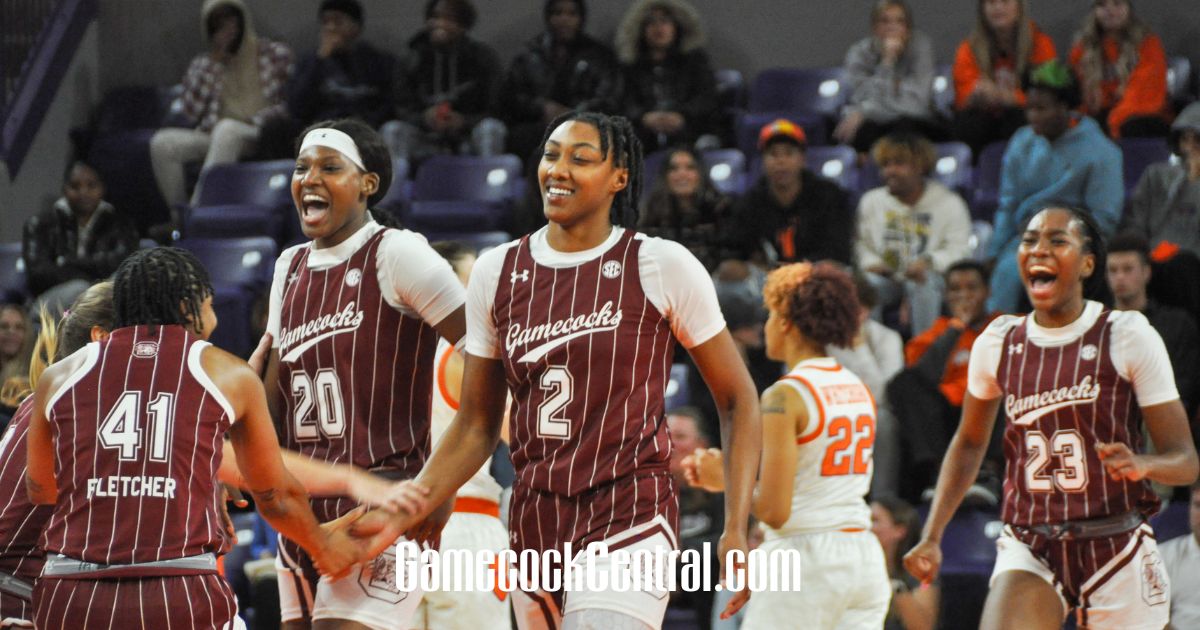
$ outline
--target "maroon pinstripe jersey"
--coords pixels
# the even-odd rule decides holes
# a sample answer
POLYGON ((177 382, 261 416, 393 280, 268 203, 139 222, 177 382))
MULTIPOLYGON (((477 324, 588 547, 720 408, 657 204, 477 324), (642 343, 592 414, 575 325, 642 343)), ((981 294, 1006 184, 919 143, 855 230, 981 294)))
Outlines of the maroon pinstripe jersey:
MULTIPOLYGON (((378 282, 377 251, 387 230, 379 230, 345 261, 328 268, 312 269, 307 264, 312 247, 302 248, 291 261, 280 312, 279 379, 276 385, 284 402, 278 429, 283 446, 321 460, 395 472, 396 477, 415 477, 430 452, 430 412, 433 381, 433 360, 438 338, 437 332, 420 318, 402 314, 385 301, 378 282)), ((355 507, 353 500, 333 498, 312 501, 318 519, 328 521, 355 507)))
POLYGON ((664 395, 675 342, 668 323, 642 290, 638 260, 641 244, 628 229, 606 253, 574 267, 556 269, 536 263, 529 251, 529 236, 507 251, 492 312, 497 331, 503 338, 502 358, 514 404, 511 417, 512 457, 523 505, 514 505, 514 545, 541 548, 564 541, 598 540, 663 513, 674 514, 675 498, 668 471, 670 445, 664 415, 664 395))
POLYGON ((87 345, 84 363, 47 402, 46 414, 52 430, 56 453, 55 475, 60 493, 42 542, 45 550, 88 562, 120 564, 170 559, 226 550, 230 542, 224 530, 216 478, 222 455, 223 437, 232 420, 227 402, 200 367, 200 354, 209 345, 180 326, 139 326, 116 329, 107 341, 87 345))
POLYGON ((996 378, 1004 393, 1002 401, 1007 419, 1003 442, 1007 463, 1004 487, 1003 521, 1018 526, 1097 518, 1137 510, 1151 514, 1159 504, 1148 482, 1114 481, 1107 475, 1095 449, 1096 442, 1123 442, 1137 453, 1142 447, 1141 412, 1131 383, 1120 376, 1110 356, 1112 333, 1111 311, 1105 310, 1079 339, 1058 347, 1041 347, 1029 341, 1025 321, 1012 327, 1005 336, 996 378))
MULTIPOLYGON (((25 475, 27 452, 26 441, 33 400, 31 395, 18 408, 0 442, 0 571, 31 581, 39 575, 44 561, 44 555, 38 545, 43 529, 53 510, 52 506, 36 506, 29 500, 25 486, 25 475)), ((0 593, 0 600, 7 595, 0 593)))

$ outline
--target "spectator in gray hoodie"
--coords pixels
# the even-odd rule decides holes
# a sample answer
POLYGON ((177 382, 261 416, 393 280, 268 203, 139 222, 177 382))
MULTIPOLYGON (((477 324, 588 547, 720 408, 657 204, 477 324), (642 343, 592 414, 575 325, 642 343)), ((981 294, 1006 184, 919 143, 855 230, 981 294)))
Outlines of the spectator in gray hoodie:
POLYGON ((1170 145, 1180 160, 1157 163, 1148 167, 1137 184, 1124 217, 1123 229, 1143 237, 1149 242, 1154 271, 1149 293, 1163 303, 1185 308, 1196 318, 1200 318, 1200 103, 1193 103, 1182 111, 1171 126, 1170 145))

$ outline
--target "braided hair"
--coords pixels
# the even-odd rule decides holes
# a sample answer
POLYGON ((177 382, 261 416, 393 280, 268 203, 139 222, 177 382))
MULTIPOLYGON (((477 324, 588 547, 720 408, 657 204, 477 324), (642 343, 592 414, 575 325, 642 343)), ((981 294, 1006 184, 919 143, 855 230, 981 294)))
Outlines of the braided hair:
POLYGON ((641 142, 632 124, 625 117, 594 112, 572 111, 558 116, 547 126, 540 146, 544 147, 552 132, 565 122, 576 121, 587 123, 598 130, 600 138, 600 150, 602 159, 608 159, 611 150, 613 167, 628 169, 628 182, 625 188, 615 195, 610 212, 610 221, 614 224, 633 228, 638 222, 638 212, 637 203, 641 195, 643 176, 643 154, 641 142))
POLYGON ((1026 221, 1021 233, 1025 231, 1033 218, 1048 210, 1061 210, 1073 215, 1069 225, 1075 226, 1082 240, 1082 252, 1094 256, 1094 269, 1091 275, 1083 280, 1083 298, 1111 306, 1112 298, 1105 273, 1107 254, 1106 240, 1093 214, 1087 209, 1063 203, 1052 202, 1046 204, 1026 221))
POLYGON ((134 252, 119 266, 113 277, 113 298, 116 328, 140 325, 187 325, 198 334, 202 331, 201 308, 204 300, 214 293, 207 271, 191 252, 176 247, 158 247, 134 252))

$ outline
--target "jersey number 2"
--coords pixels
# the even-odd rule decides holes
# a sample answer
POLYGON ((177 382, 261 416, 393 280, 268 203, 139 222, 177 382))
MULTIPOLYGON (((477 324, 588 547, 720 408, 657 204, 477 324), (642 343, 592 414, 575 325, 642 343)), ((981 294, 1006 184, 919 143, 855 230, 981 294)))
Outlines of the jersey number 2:
POLYGON ((571 429, 570 420, 564 417, 562 410, 571 400, 573 393, 573 380, 571 374, 562 366, 549 366, 543 374, 540 380, 540 389, 547 393, 543 401, 538 408, 538 436, 544 438, 566 439, 570 437, 571 429))
POLYGON ((327 438, 339 438, 344 435, 346 428, 345 415, 342 392, 337 374, 332 368, 324 368, 317 371, 315 377, 311 378, 304 372, 292 372, 291 387, 294 399, 295 436, 298 441, 310 441, 319 439, 321 433, 327 438), (316 418, 310 417, 315 406, 316 418))
POLYGON ((867 414, 861 414, 853 422, 846 415, 835 418, 829 423, 827 435, 833 440, 826 449, 821 468, 821 475, 826 477, 868 473, 870 454, 875 438, 875 418, 867 414))
MULTIPOLYGON (((118 449, 118 456, 121 461, 137 461, 143 438, 143 430, 139 425, 142 395, 141 391, 125 391, 100 425, 98 435, 101 446, 106 449, 118 449)), ((146 407, 146 414, 149 418, 151 445, 149 460, 163 463, 168 459, 173 417, 174 394, 160 393, 146 407)))

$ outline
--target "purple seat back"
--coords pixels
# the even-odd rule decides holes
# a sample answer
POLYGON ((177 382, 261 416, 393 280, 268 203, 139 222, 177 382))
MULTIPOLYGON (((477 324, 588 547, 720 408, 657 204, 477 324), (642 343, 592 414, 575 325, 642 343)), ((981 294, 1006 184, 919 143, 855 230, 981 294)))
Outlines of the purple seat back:
POLYGON ((521 160, 513 155, 487 156, 489 157, 439 155, 427 159, 417 171, 412 190, 412 201, 469 201, 499 203, 509 203, 515 198, 517 181, 521 178, 522 166, 521 160))
POLYGON ((295 164, 294 160, 276 160, 263 162, 247 162, 216 165, 202 172, 198 185, 197 205, 207 206, 237 204, 252 204, 272 208, 294 206, 291 195, 291 179, 295 164))
POLYGON ((15 299, 24 294, 26 289, 25 272, 22 257, 22 245, 19 241, 11 243, 0 243, 0 299, 15 299))
POLYGON ((794 111, 832 119, 838 117, 840 109, 848 97, 846 88, 841 84, 844 69, 840 67, 822 68, 775 68, 764 70, 756 77, 750 92, 748 108, 751 112, 794 111))
POLYGON ((264 237, 247 237, 243 238, 184 238, 175 245, 193 253, 206 268, 214 285, 228 285, 254 290, 263 289, 269 281, 278 253, 278 249, 274 240, 264 237))
POLYGON ((1126 196, 1130 195, 1147 167, 1151 164, 1168 160, 1171 156, 1171 151, 1165 139, 1161 138, 1122 138, 1117 141, 1123 155, 1123 171, 1126 196))

